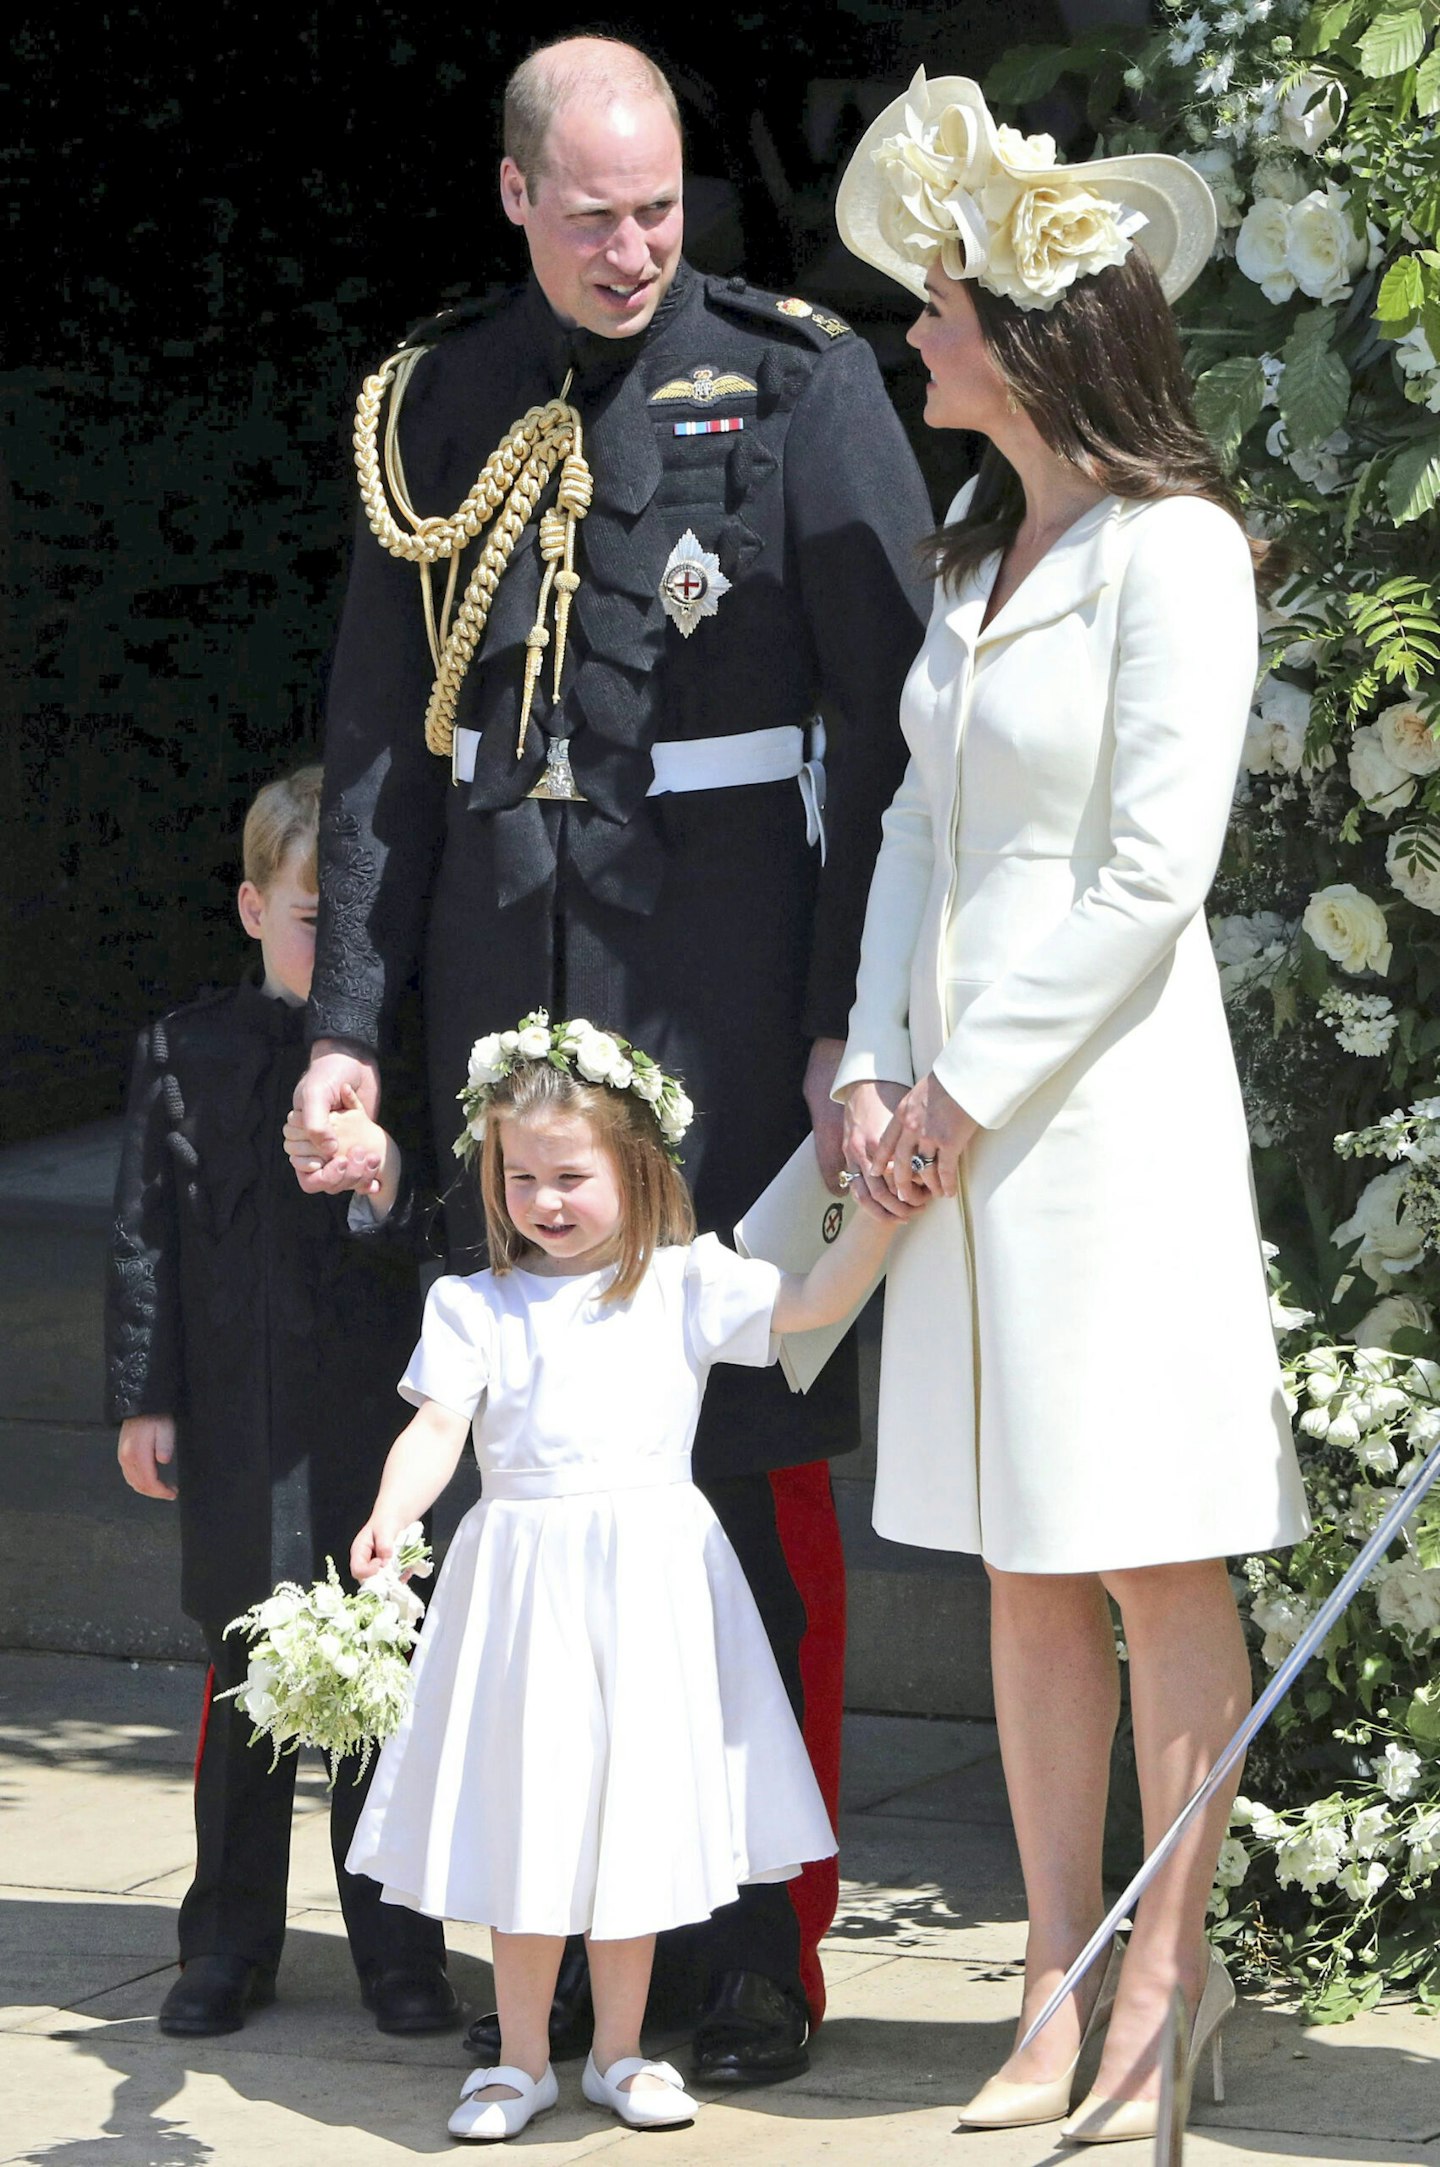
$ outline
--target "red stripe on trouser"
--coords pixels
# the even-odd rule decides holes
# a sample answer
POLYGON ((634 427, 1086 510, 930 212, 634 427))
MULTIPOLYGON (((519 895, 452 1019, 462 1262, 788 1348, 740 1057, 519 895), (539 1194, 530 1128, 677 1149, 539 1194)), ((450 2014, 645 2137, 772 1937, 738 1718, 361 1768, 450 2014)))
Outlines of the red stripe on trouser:
MULTIPOLYGON (((771 1472, 777 1528, 788 1569, 805 1606, 806 1626, 799 1657, 804 1706, 803 1735, 832 1824, 838 1825, 846 1611, 844 1559, 827 1462, 819 1461, 771 1472)), ((820 2024, 827 1996, 817 1947, 834 1919, 838 1904, 838 1861, 833 1858, 808 1864, 788 1885, 800 1928, 800 1971, 812 2025, 820 2024)))
POLYGON ((192 1785, 197 1787, 204 1755, 214 1693, 215 1670, 213 1664, 208 1667, 194 1763, 192 1785))

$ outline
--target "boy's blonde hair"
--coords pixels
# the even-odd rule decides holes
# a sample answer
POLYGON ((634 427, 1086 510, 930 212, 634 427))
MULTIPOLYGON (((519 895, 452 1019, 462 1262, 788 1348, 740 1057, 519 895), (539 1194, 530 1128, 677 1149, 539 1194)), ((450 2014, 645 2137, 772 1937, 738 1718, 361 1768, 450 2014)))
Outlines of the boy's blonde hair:
POLYGON ((323 768, 313 763, 262 787, 248 811, 243 830, 242 853, 244 877, 263 893, 268 892, 292 853, 300 846, 306 850, 299 877, 310 891, 317 888, 317 844, 323 768))
POLYGON ((617 1172, 621 1211, 615 1275, 602 1296, 607 1303, 626 1299, 638 1289, 658 1247, 692 1241, 696 1231, 693 1206, 684 1178, 668 1155, 654 1111, 631 1093, 585 1082, 542 1061, 526 1061, 497 1082, 486 1109, 485 1132, 479 1170, 491 1269, 500 1277, 515 1267, 530 1246, 506 1210, 502 1133, 505 1120, 580 1115, 592 1125, 598 1143, 611 1154, 617 1172))

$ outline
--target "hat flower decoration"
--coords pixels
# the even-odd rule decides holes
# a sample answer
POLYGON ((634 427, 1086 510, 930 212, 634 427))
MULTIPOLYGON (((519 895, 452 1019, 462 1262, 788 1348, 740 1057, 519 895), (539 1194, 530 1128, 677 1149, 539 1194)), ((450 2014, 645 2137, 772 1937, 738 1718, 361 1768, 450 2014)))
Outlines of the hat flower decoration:
POLYGON ((540 1009, 522 1018, 516 1029, 484 1035, 474 1043, 469 1058, 466 1083, 457 1095, 466 1123, 453 1147, 456 1156, 467 1162, 474 1157, 484 1139, 487 1114, 497 1084, 528 1062, 542 1063, 582 1081, 630 1093, 648 1107, 672 1158, 694 1118, 694 1106, 677 1079, 667 1074, 646 1053, 618 1035, 601 1030, 586 1019, 577 1018, 551 1025, 547 1010, 540 1009))
POLYGON ((927 79, 921 68, 906 93, 876 118, 852 157, 837 198, 837 225, 850 250, 923 297, 926 273, 937 260, 948 278, 973 280, 1025 310, 1049 310, 1077 280, 1123 262, 1137 240, 1149 255, 1171 300, 1189 285, 1209 256, 1215 233, 1215 205, 1204 179, 1180 159, 1143 153, 1064 166, 1049 135, 1028 136, 995 121, 977 84, 966 78, 927 79))

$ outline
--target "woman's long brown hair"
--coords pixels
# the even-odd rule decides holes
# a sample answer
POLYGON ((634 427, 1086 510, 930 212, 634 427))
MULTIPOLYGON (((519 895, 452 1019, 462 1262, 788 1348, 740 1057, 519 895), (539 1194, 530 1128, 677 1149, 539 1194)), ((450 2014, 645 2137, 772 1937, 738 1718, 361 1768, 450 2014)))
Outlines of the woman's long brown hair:
MULTIPOLYGON (((1143 502, 1186 494, 1211 500, 1243 524, 1239 500, 1194 415, 1189 384, 1173 315, 1153 268, 1139 247, 1132 247, 1124 262, 1075 281, 1050 310, 1025 310, 971 280, 969 287, 989 354, 1010 395, 1025 410, 1048 446, 1115 496, 1143 502)), ((927 559, 945 584, 955 588, 980 561, 1013 541, 1024 513, 1024 494, 1014 467, 990 444, 982 457, 967 515, 925 543, 927 559)))

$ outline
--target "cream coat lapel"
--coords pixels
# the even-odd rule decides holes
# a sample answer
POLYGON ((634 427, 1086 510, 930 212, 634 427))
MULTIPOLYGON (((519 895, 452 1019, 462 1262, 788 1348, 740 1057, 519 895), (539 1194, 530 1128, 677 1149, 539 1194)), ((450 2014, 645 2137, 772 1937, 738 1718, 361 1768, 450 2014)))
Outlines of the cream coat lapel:
MULTIPOLYGON (((1122 500, 1110 495, 1081 515, 1057 540, 985 627, 976 629, 974 647, 1013 637, 1061 618, 1106 588, 1117 570, 1120 521, 1127 507, 1122 500)), ((994 570, 985 570, 985 598, 994 584, 994 570)))

